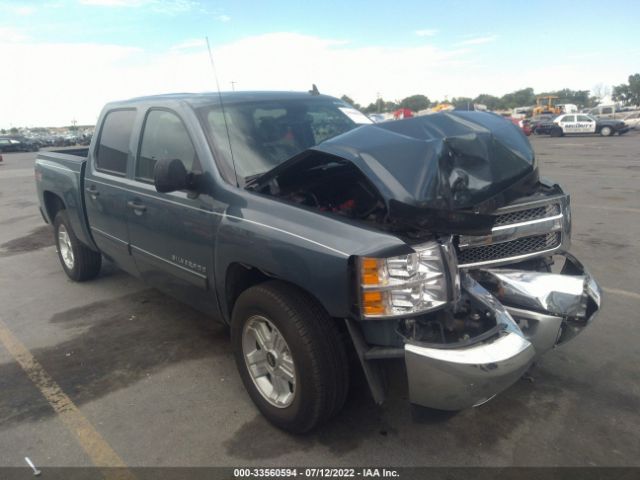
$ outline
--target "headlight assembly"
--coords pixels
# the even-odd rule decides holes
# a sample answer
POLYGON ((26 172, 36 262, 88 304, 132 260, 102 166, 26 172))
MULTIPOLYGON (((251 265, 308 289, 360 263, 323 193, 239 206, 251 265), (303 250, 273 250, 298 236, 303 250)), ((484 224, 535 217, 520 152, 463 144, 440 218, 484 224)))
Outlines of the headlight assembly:
POLYGON ((431 242, 413 247, 415 253, 394 257, 384 258, 358 257, 361 315, 365 318, 382 318, 412 315, 436 309, 448 302, 449 294, 447 271, 441 245, 435 242, 431 242))

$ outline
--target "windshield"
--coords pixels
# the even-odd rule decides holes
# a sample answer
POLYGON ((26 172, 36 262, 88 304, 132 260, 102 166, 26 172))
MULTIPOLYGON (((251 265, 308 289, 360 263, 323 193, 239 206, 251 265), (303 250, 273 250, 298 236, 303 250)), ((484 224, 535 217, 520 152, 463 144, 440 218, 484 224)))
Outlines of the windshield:
POLYGON ((209 131, 214 153, 232 170, 235 161, 235 170, 239 183, 244 186, 248 178, 264 173, 292 157, 328 139, 346 132, 362 124, 371 122, 367 117, 340 100, 323 97, 259 101, 224 104, 227 121, 226 126, 221 108, 216 105, 201 108, 199 112, 205 129, 209 131), (231 153, 228 147, 231 142, 231 153), (227 125, 229 132, 227 137, 227 125))

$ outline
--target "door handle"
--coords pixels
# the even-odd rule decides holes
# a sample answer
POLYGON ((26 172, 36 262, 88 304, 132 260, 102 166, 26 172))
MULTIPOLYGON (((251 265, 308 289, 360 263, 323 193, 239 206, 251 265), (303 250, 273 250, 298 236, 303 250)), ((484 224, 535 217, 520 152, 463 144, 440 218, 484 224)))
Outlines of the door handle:
POLYGON ((85 190, 94 200, 98 195, 99 197, 99 190, 98 192, 95 186, 91 186, 86 188, 85 190))
POLYGON ((135 213, 141 212, 139 213, 146 211, 146 206, 136 202, 137 201, 127 201, 127 206, 135 211, 137 212, 135 213))

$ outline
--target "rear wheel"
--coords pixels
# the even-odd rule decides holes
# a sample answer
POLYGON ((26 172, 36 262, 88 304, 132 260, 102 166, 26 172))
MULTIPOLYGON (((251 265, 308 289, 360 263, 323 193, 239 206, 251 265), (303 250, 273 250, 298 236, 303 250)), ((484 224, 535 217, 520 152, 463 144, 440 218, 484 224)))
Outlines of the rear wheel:
POLYGON ((78 241, 71 227, 66 210, 62 210, 57 213, 54 222, 54 228, 55 242, 60 262, 67 276, 71 279, 78 282, 89 280, 97 276, 101 267, 101 254, 90 249, 78 241))
POLYGON ((601 135, 606 137, 611 135, 613 131, 612 132, 612 128, 608 126, 604 126, 600 131, 600 133, 601 135))
POLYGON ((550 135, 552 137, 559 137, 563 136, 563 132, 561 128, 553 128, 552 130, 551 128, 550 135))
POLYGON ((250 288, 241 294, 235 305, 232 316, 231 335, 236 364, 245 387, 253 401, 265 417, 277 427, 296 433, 306 432, 331 418, 342 408, 346 397, 349 380, 349 367, 345 349, 334 321, 312 297, 295 287, 280 281, 270 281, 250 288))

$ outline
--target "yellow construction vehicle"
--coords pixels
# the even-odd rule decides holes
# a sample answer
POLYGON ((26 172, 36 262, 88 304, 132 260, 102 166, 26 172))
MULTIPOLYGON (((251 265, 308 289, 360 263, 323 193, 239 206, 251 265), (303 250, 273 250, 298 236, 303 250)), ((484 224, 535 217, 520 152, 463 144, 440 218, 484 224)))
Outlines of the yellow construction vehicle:
POLYGON ((438 112, 452 110, 454 109, 454 106, 446 101, 441 103, 440 103, 433 107, 433 112, 438 112))
POLYGON ((555 101, 560 97, 548 95, 550 96, 545 96, 537 97, 536 102, 536 106, 533 110, 533 116, 544 114, 562 114, 562 108, 556 105, 555 101))

